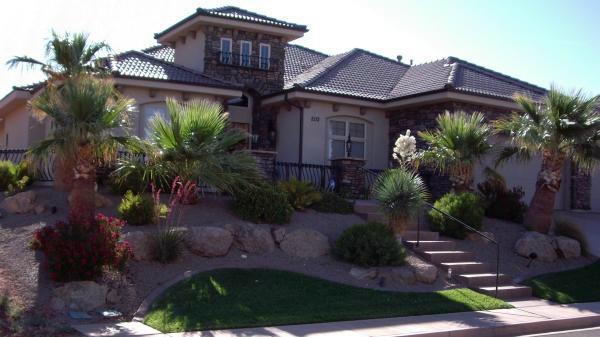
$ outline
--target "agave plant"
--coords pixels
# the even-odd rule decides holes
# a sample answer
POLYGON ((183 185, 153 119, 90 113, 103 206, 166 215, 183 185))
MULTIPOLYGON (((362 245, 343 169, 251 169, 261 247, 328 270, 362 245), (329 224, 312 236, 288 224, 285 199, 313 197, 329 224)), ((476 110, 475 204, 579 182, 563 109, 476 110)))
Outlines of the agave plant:
POLYGON ((474 176, 473 172, 475 164, 491 151, 492 146, 487 142, 492 133, 492 129, 484 120, 484 116, 480 113, 468 114, 461 111, 452 114, 448 112, 440 115, 436 119, 438 126, 436 130, 419 132, 419 136, 428 144, 429 148, 423 152, 420 159, 423 163, 432 165, 440 171, 448 174, 453 183, 454 189, 458 192, 468 191, 472 188, 474 176))
POLYGON ((401 234, 406 228, 408 222, 418 214, 428 199, 429 195, 425 184, 418 174, 401 167, 384 171, 377 179, 374 185, 373 192, 374 198, 379 201, 382 212, 389 218, 390 222, 396 233, 401 234))
MULTIPOLYGON (((150 139, 140 143, 138 147, 147 157, 147 161, 142 163, 134 159, 121 161, 115 173, 118 178, 124 179, 131 174, 138 174, 148 183, 160 181, 166 182, 176 176, 180 177, 183 184, 191 181, 210 186, 224 192, 233 193, 239 188, 254 187, 263 180, 254 158, 247 151, 241 150, 236 146, 247 138, 247 134, 241 130, 230 127, 228 115, 224 113, 220 104, 206 100, 194 100, 183 103, 173 99, 167 99, 168 120, 158 115, 150 121, 150 139)), ((184 199, 184 203, 194 203, 195 189, 184 199)))
POLYGON ((514 156, 522 160, 529 160, 534 154, 542 157, 542 165, 536 181, 536 189, 524 219, 524 223, 539 232, 546 233, 550 230, 556 194, 560 189, 562 173, 565 161, 572 160, 582 169, 589 171, 600 163, 600 112, 594 109, 600 104, 600 97, 588 97, 580 91, 568 92, 563 91, 553 86, 542 103, 537 103, 524 96, 518 96, 514 99, 521 107, 524 113, 515 114, 495 122, 496 132, 509 136, 513 144, 503 150, 498 159, 498 164, 514 156))

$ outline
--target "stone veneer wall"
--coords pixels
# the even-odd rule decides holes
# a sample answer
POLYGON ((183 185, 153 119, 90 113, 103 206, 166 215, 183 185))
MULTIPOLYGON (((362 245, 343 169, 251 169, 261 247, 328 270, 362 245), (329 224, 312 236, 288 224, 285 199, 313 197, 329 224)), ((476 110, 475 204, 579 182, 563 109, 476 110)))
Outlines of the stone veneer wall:
POLYGON ((359 199, 363 197, 365 193, 365 172, 362 168, 365 166, 365 161, 361 159, 347 158, 341 158, 337 159, 333 159, 331 163, 335 173, 336 185, 337 192, 339 192, 345 197, 359 199))
POLYGON ((250 154, 256 159, 257 164, 266 180, 275 180, 276 160, 276 152, 270 151, 254 150, 250 154))
MULTIPOLYGON (((209 76, 230 82, 244 85, 252 88, 262 94, 267 94, 282 90, 284 81, 284 69, 285 47, 287 43, 284 38, 262 33, 250 32, 229 28, 213 26, 207 26, 202 28, 206 36, 205 53, 205 64, 204 73, 209 76), (271 46, 271 61, 270 69, 266 70, 241 66, 233 64, 221 64, 219 58, 219 54, 221 46, 221 38, 232 38, 232 53, 239 54, 240 50, 240 41, 251 41, 252 45, 252 55, 258 57, 259 53, 260 43, 265 43, 271 46)), ((256 61, 255 57, 251 61, 256 61)))
MULTIPOLYGON (((404 134, 407 129, 410 129, 412 134, 416 136, 417 132, 436 127, 436 117, 446 111, 452 112, 463 111, 470 113, 476 112, 480 112, 484 114, 488 120, 494 120, 511 112, 510 110, 480 105, 458 102, 444 102, 435 104, 411 107, 405 108, 395 111, 388 112, 389 124, 389 152, 390 160, 392 160, 391 154, 395 141, 400 134, 404 134)), ((430 168, 421 168, 421 174, 430 189, 432 196, 434 200, 451 190, 452 185, 448 176, 442 175, 430 168)), ((417 148, 425 148, 425 143, 417 137, 417 148)))
POLYGON ((571 209, 589 210, 591 207, 591 177, 589 173, 579 169, 576 164, 573 163, 571 167, 571 209))

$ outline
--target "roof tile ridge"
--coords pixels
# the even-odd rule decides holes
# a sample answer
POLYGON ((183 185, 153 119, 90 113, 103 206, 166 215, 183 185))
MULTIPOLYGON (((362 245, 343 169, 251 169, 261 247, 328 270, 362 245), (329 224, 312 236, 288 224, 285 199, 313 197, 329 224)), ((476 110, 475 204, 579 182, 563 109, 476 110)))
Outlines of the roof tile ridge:
POLYGON ((290 46, 295 47, 319 54, 323 56, 324 56, 328 57, 332 55, 329 55, 327 54, 316 50, 311 48, 306 47, 298 44, 289 43, 286 45, 290 46))
POLYGON ((353 49, 370 55, 389 62, 392 63, 402 65, 408 67, 410 67, 410 65, 405 63, 403 63, 388 57, 382 55, 365 49, 359 48, 355 48, 353 49))
POLYGON ((356 49, 353 49, 344 53, 343 53, 330 56, 322 60, 306 71, 296 76, 296 78, 304 73, 308 73, 314 68, 316 69, 322 62, 326 62, 329 59, 333 57, 340 57, 336 61, 321 71, 317 72, 314 76, 301 83, 293 83, 294 86, 300 86, 302 87, 307 86, 315 82, 319 78, 330 72, 334 68, 338 66, 339 64, 357 51, 356 49))

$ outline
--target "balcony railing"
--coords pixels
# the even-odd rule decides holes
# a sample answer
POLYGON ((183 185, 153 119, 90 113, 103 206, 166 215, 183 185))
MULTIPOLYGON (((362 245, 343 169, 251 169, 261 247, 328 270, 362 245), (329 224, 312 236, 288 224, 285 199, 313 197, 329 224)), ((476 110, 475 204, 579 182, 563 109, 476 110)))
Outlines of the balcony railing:
POLYGON ((278 60, 271 58, 267 58, 254 55, 250 55, 234 53, 226 52, 218 52, 217 56, 220 64, 222 64, 248 68, 264 70, 272 70, 278 66, 278 60))

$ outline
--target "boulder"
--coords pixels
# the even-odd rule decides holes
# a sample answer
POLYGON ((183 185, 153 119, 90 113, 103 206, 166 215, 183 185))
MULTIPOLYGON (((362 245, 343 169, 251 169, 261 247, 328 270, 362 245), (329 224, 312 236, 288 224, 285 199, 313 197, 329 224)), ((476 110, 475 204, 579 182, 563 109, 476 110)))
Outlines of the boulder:
POLYGON ((566 258, 576 258, 581 256, 581 247, 580 243, 576 240, 568 237, 562 236, 557 236, 555 239, 557 245, 562 254, 566 258))
POLYGON ((76 282, 70 282, 54 290, 54 297, 51 302, 52 307, 57 310, 66 310, 91 311, 105 305, 108 290, 106 286, 92 281, 78 281, 76 282))
POLYGON ((15 213, 19 214, 28 213, 34 211, 35 205, 35 201, 37 196, 35 192, 30 190, 30 191, 21 192, 16 194, 12 196, 7 197, 0 203, 0 207, 6 211, 10 213, 15 213))
POLYGON ((411 267, 407 266, 403 266, 401 267, 397 267, 392 269, 390 275, 393 281, 396 282, 404 284, 412 284, 416 283, 416 277, 414 271, 411 267))
POLYGON ((283 241, 286 234, 286 229, 282 227, 277 227, 279 228, 272 228, 271 231, 274 241, 278 244, 279 244, 283 241))
POLYGON ((134 231, 126 233, 122 236, 123 241, 127 241, 131 248, 134 255, 135 260, 151 260, 151 252, 152 238, 151 234, 145 232, 139 231, 134 231))
POLYGON ((558 257, 554 245, 554 241, 550 236, 535 232, 525 232, 518 240, 515 245, 515 251, 520 255, 529 259, 533 252, 537 255, 537 260, 548 262, 554 262, 558 257))
MULTIPOLYGON (((469 233, 466 238, 467 240, 477 242, 487 243, 491 243, 492 242, 488 240, 480 235, 476 233, 469 233)), ((495 236, 494 233, 488 232, 481 232, 485 235, 490 238, 495 240, 495 236)))
POLYGON ((414 272, 416 280, 423 283, 431 284, 435 282, 438 276, 438 269, 436 266, 426 263, 419 263, 414 265, 413 266, 414 272))
POLYGON ((300 229, 285 235, 285 237, 280 244, 280 248, 289 255, 304 258, 312 258, 328 254, 330 250, 330 246, 328 238, 318 231, 309 229, 300 229))
POLYGON ((262 228, 256 225, 250 224, 227 224, 223 227, 228 230, 233 234, 234 240, 234 244, 241 250, 249 253, 264 254, 273 252, 275 245, 270 230, 262 228))
POLYGON ((360 280, 374 279, 376 278, 378 274, 377 269, 373 268, 369 269, 354 267, 350 270, 350 275, 360 280))
POLYGON ((117 289, 112 289, 110 290, 109 290, 106 297, 106 301, 111 304, 117 304, 121 301, 121 297, 117 289))
POLYGON ((189 240, 189 247, 192 252, 198 255, 209 257, 222 256, 227 255, 233 242, 233 236, 231 232, 225 229, 219 227, 201 226, 190 229, 189 240))

